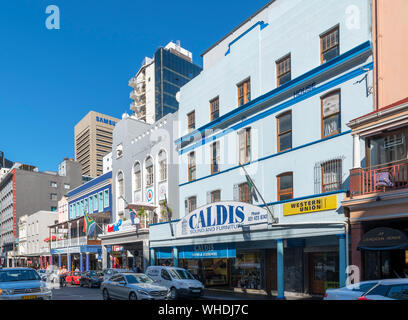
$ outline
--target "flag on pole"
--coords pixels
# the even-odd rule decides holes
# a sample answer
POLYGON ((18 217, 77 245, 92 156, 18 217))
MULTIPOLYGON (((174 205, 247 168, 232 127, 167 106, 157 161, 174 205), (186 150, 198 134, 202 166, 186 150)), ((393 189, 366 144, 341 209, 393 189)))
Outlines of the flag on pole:
POLYGON ((95 229, 96 225, 96 222, 88 216, 87 212, 85 212, 84 215, 84 223, 83 232, 87 234, 88 235, 93 233, 95 229))
POLYGON ((250 193, 252 198, 255 199, 256 202, 258 202, 258 198, 256 194, 256 190, 255 190, 253 181, 252 180, 249 176, 247 172, 245 171, 246 178, 249 188, 250 193))

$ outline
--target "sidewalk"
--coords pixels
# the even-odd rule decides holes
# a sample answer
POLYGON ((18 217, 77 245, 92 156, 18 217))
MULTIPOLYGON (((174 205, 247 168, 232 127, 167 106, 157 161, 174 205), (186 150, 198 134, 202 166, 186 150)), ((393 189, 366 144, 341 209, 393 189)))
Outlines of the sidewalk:
MULTIPOLYGON (((270 296, 254 294, 239 293, 231 291, 214 289, 205 289, 203 294, 201 298, 203 299, 220 300, 276 300, 276 296, 270 296)), ((285 300, 321 300, 324 298, 320 296, 294 296, 288 295, 285 300)))

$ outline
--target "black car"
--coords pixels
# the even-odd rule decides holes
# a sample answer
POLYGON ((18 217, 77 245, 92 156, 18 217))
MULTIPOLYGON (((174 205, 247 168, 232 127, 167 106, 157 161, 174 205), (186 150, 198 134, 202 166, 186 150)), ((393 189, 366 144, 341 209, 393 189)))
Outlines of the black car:
POLYGON ((80 285, 81 287, 86 286, 90 288, 94 287, 98 287, 99 288, 103 280, 103 277, 104 275, 102 271, 88 271, 83 273, 80 279, 80 285))

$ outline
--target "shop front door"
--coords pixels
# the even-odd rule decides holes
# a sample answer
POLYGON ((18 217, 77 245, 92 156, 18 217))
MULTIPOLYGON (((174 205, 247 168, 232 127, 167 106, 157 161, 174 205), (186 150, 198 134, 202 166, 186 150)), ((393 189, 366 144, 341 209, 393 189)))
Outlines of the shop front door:
POLYGON ((337 288, 339 285, 339 267, 338 252, 327 252, 325 253, 314 253, 310 254, 309 263, 310 261, 311 279, 310 288, 312 294, 320 295, 324 295, 326 289, 331 288, 337 288))

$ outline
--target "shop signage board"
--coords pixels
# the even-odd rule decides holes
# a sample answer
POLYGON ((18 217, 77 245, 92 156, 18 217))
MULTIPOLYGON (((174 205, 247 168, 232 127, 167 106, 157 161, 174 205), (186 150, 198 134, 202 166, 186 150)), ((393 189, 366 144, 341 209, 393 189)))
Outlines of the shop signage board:
POLYGON ((300 214, 304 214, 322 211, 333 210, 337 210, 337 195, 333 195, 331 196, 308 199, 300 201, 285 203, 283 205, 284 216, 287 216, 300 214))
POLYGON ((206 235, 214 235, 222 233, 241 233, 245 230, 267 229, 268 219, 268 214, 266 209, 246 203, 238 202, 218 202, 203 206, 195 210, 176 223, 176 238, 201 236, 206 235))
POLYGON ((408 248, 408 237, 406 233, 400 230, 386 227, 379 227, 371 230, 364 234, 360 242, 359 241, 358 249, 371 250, 380 250, 403 249, 408 248))
POLYGON ((214 244, 205 244, 185 246, 179 248, 179 259, 195 259, 216 258, 236 258, 236 249, 234 243, 228 244, 222 244, 216 243, 214 244))

